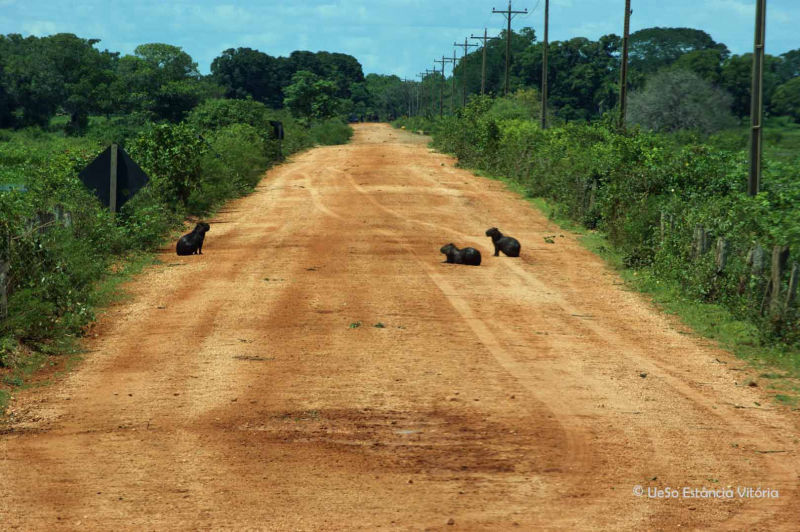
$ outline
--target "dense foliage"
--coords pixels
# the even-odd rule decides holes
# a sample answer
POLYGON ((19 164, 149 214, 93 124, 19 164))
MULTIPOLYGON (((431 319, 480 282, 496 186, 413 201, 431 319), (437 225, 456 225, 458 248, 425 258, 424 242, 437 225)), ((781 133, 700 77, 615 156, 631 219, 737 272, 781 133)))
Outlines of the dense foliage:
MULTIPOLYGON (((732 55, 725 44, 716 42, 705 31, 688 28, 645 28, 631 34, 628 77, 631 93, 660 91, 662 100, 686 99, 685 89, 678 83, 657 87, 664 79, 673 79, 693 73, 711 87, 691 97, 705 106, 724 104, 723 112, 741 118, 749 115, 752 66, 752 54, 732 55)), ((549 43, 548 62, 549 111, 562 121, 594 121, 618 105, 621 45, 620 36, 609 34, 595 40, 579 37, 549 43)), ((445 79, 440 72, 428 75, 420 82, 406 82, 398 78, 387 77, 370 92, 371 102, 381 118, 393 118, 404 115, 434 116, 440 114, 451 114, 462 105, 464 89, 467 95, 480 95, 483 48, 478 48, 458 61, 452 76, 445 79)), ((800 92, 796 80, 800 74, 800 50, 793 50, 777 56, 767 54, 765 59, 764 100, 767 116, 782 115, 794 116, 800 92)), ((512 33, 510 42, 511 60, 509 85, 512 92, 525 88, 540 88, 542 80, 543 45, 532 28, 525 28, 512 33)), ((506 34, 502 31, 499 38, 488 42, 485 51, 487 61, 485 90, 487 94, 502 95, 504 90, 504 73, 506 34)), ((690 124, 705 121, 701 112, 700 116, 685 116, 690 124)))
MULTIPOLYGON (((542 130, 534 120, 502 117, 497 111, 514 105, 514 98, 507 101, 475 97, 459 115, 421 126, 433 132, 435 147, 458 156, 460 163, 520 182, 530 196, 545 197, 559 205, 563 213, 587 227, 604 231, 613 245, 623 254, 628 267, 649 269, 657 278, 678 281, 689 295, 699 300, 720 303, 742 318, 758 325, 765 341, 800 342, 800 322, 795 308, 764 309, 765 276, 754 273, 752 251, 759 245, 767 258, 775 245, 789 245, 793 262, 800 254, 800 158, 790 162, 768 161, 764 171, 763 190, 756 198, 746 195, 747 158, 742 151, 727 151, 699 143, 677 144, 671 137, 637 131, 622 133, 605 121, 591 125, 573 124, 542 130), (723 236, 729 248, 728 261, 723 273, 716 270, 714 252, 699 255, 695 252, 694 229, 703 225, 710 243, 723 236)), ((397 124, 419 129, 420 121, 401 121, 397 124)))
POLYGON ((252 191, 266 168, 290 154, 314 145, 344 143, 353 132, 339 116, 351 94, 350 83, 364 82, 360 66, 354 58, 340 54, 297 52, 289 59, 301 71, 258 99, 243 86, 235 90, 219 76, 201 76, 193 59, 178 47, 157 43, 141 45, 130 56, 95 50, 96 41, 61 33, 51 37, 0 36, 0 128, 0 161, 0 259, 11 264, 6 281, 8 292, 8 316, 0 322, 0 368, 19 364, 27 351, 60 352, 65 341, 80 335, 92 318, 98 283, 112 264, 124 262, 129 254, 159 247, 170 230, 179 226, 187 215, 205 216, 227 199, 252 191), (119 143, 150 177, 150 183, 112 216, 78 180, 78 173, 111 142, 119 143), (286 139, 277 139, 273 122, 281 122, 286 139), (307 99, 308 107, 294 105, 293 94, 307 99), (311 80, 309 95, 304 93, 298 82, 311 80), (283 109, 284 88, 289 109, 283 109))

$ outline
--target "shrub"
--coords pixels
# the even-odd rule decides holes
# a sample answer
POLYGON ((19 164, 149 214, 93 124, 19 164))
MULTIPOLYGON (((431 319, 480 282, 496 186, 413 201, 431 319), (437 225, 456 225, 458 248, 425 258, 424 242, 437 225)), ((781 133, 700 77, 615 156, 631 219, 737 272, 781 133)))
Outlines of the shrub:
POLYGON ((184 123, 176 125, 168 124, 155 125, 134 140, 129 149, 130 154, 150 177, 150 185, 161 198, 175 210, 186 207, 191 194, 199 189, 202 172, 202 157, 208 150, 207 144, 201 139, 198 131, 190 125, 184 123))

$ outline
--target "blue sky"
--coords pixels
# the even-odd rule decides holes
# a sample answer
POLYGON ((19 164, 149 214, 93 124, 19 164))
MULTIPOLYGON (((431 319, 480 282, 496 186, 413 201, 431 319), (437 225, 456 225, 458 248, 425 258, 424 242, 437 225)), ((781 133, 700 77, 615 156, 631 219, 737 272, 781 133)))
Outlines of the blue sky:
MULTIPOLYGON (((452 54, 454 40, 460 42, 471 33, 482 33, 484 27, 495 33, 505 25, 503 16, 490 14, 493 7, 506 8, 507 0, 330 0, 296 2, 261 0, 245 0, 237 2, 136 0, 0 0, 0 32, 42 36, 60 32, 74 33, 82 37, 102 39, 99 47, 130 54, 139 43, 162 42, 180 46, 198 62, 201 72, 207 73, 214 57, 227 48, 244 46, 258 49, 272 55, 286 55, 294 50, 322 50, 349 53, 361 62, 366 72, 391 73, 411 78, 426 68, 431 68, 433 58, 452 54)), ((716 40, 726 43, 735 54, 752 51, 754 0, 632 0, 632 31, 651 26, 692 27, 705 30, 716 40)), ((606 33, 621 34, 624 0, 551 0, 551 41, 580 36, 594 39, 606 33)), ((800 46, 800 0, 768 0, 767 52, 776 55, 800 46)), ((541 35, 544 0, 514 0, 514 9, 528 8, 531 14, 514 19, 514 29, 532 25, 541 35)))

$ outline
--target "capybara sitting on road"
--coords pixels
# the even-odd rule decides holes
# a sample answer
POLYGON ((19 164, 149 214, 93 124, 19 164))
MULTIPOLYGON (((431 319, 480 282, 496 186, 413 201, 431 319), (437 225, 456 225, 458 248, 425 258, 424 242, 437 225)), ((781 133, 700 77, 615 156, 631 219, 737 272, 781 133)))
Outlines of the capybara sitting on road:
POLYGON ((196 226, 192 232, 181 237, 177 243, 176 249, 177 255, 185 255, 202 254, 202 250, 205 234, 210 229, 210 225, 201 221, 196 226))
POLYGON ((485 234, 492 238, 495 250, 494 256, 499 256, 499 252, 502 251, 506 256, 513 257, 519 257, 521 246, 518 240, 512 237, 505 236, 495 227, 494 227, 487 230, 485 234))
POLYGON ((457 248, 454 244, 450 243, 441 248, 440 251, 448 257, 445 262, 449 263, 479 266, 481 262, 481 256, 479 251, 473 248, 469 247, 461 249, 457 248))

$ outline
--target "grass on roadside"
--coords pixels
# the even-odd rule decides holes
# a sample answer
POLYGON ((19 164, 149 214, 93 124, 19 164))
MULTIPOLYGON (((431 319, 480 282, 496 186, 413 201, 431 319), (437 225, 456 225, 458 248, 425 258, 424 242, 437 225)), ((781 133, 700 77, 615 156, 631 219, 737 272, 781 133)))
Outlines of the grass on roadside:
MULTIPOLYGON (((5 414, 11 397, 18 390, 47 385, 51 382, 52 378, 57 378, 71 370, 82 358, 83 351, 77 337, 65 337, 59 341, 57 345, 51 345, 49 349, 23 351, 16 364, 9 368, 3 368, 0 374, 0 417, 5 414)), ((146 252, 130 253, 118 261, 97 284, 92 299, 91 304, 95 312, 102 312, 103 309, 127 299, 129 295, 121 286, 147 267, 160 263, 154 253, 146 252)))

